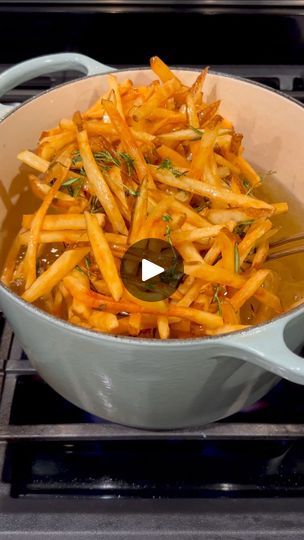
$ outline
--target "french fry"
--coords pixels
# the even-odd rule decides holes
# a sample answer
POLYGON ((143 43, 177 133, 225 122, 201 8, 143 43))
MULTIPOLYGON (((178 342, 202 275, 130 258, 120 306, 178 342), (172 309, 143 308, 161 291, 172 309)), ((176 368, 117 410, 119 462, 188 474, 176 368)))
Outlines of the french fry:
POLYGON ((218 235, 220 231, 228 225, 228 226, 231 224, 225 224, 221 225, 215 225, 207 227, 193 229, 189 231, 187 230, 175 231, 171 233, 171 239, 174 244, 177 244, 185 242, 199 242, 202 240, 210 238, 218 235))
POLYGON ((86 212, 85 216, 87 227, 88 236, 96 262, 115 301, 119 301, 123 292, 123 286, 116 267, 113 255, 102 229, 99 224, 95 216, 86 212))
POLYGON ((246 235, 243 240, 239 243, 238 248, 240 259, 240 264, 242 265, 247 256, 251 250, 256 244, 257 240, 261 237, 268 231, 272 228, 272 224, 270 220, 266 220, 259 223, 255 223, 251 225, 246 235))
POLYGON ((41 227, 46 213, 51 204, 54 197, 58 191, 67 174, 71 162, 69 158, 62 156, 60 162, 55 163, 53 170, 53 174, 55 179, 55 182, 49 191, 35 215, 31 224, 30 237, 25 258, 26 288, 27 289, 33 284, 36 278, 36 257, 38 245, 38 239, 41 227))
POLYGON ((106 332, 110 332, 118 328, 119 324, 116 315, 110 313, 106 313, 101 311, 97 311, 93 310, 92 314, 89 316, 88 321, 91 326, 96 329, 100 331, 106 332))
POLYGON ((170 328, 167 316, 161 315, 157 317, 157 326, 160 338, 161 339, 168 339, 170 335, 170 328))
POLYGON ((121 142, 125 150, 131 157, 134 163, 134 166, 140 182, 141 184, 145 178, 147 178, 151 187, 153 187, 154 183, 149 169, 141 152, 137 146, 131 131, 125 121, 121 116, 112 103, 108 101, 104 100, 103 103, 104 107, 121 139, 121 142))
POLYGON ((178 153, 178 152, 171 148, 165 145, 161 145, 161 146, 157 148, 157 152, 159 156, 160 156, 162 160, 168 159, 172 161, 173 164, 179 167, 185 168, 189 167, 189 163, 186 158, 185 158, 178 153))
POLYGON ((153 209, 145 220, 143 220, 143 224, 142 229, 140 234, 142 238, 148 237, 152 226, 155 221, 162 218, 162 216, 166 214, 168 208, 174 200, 174 196, 169 196, 163 198, 153 209))
POLYGON ((118 208, 114 198, 102 174, 95 161, 89 142, 87 132, 84 130, 79 132, 77 137, 81 156, 83 161, 84 168, 87 174, 88 180, 93 192, 98 198, 106 213, 108 218, 112 225, 115 232, 123 234, 127 234, 127 229, 122 216, 118 208))
POLYGON ((193 284, 187 292, 182 299, 177 302, 177 306, 188 307, 195 301, 198 296, 201 289, 204 283, 204 282, 198 279, 193 284))
POLYGON ((234 163, 240 170, 243 175, 250 183, 253 187, 256 187, 261 184, 261 180, 260 176, 256 173, 249 163, 240 155, 235 158, 234 163))
POLYGON ((26 150, 21 152, 20 152, 17 157, 17 158, 25 164, 33 168, 39 172, 45 173, 48 169, 50 165, 50 162, 46 160, 34 153, 29 151, 30 150, 26 150))
POLYGON ((164 83, 174 78, 179 82, 180 82, 170 69, 158 56, 155 56, 150 59, 150 64, 151 68, 154 72, 161 80, 164 83))
MULTIPOLYGON (((84 214, 71 214, 66 214, 46 215, 42 221, 41 230, 49 231, 68 230, 84 230, 86 227, 86 222, 84 214)), ((29 214, 27 215, 23 215, 22 222, 22 227, 29 229, 31 225, 34 218, 34 214, 29 214)), ((99 225, 103 227, 105 222, 105 215, 100 213, 96 213, 95 215, 99 225)))
POLYGON ((131 244, 135 242, 141 229, 143 226, 146 219, 147 213, 148 191, 148 179, 144 179, 140 187, 140 190, 136 200, 131 226, 129 234, 129 243, 131 244))
POLYGON ((223 321, 222 317, 210 313, 187 307, 172 306, 168 308, 167 314, 170 316, 180 317, 205 326, 208 328, 217 328, 223 325, 223 321))
POLYGON ((209 198, 212 200, 223 202, 232 206, 238 207, 263 209, 267 211, 268 215, 272 215, 274 211, 273 207, 269 204, 261 200, 244 195, 235 194, 223 188, 222 189, 216 188, 205 183, 189 177, 185 176, 182 181, 169 172, 150 167, 156 180, 167 185, 174 187, 209 198))
POLYGON ((200 126, 199 120, 196 108, 196 106, 194 97, 190 92, 187 96, 186 101, 187 111, 188 121, 189 125, 193 127, 194 128, 199 128, 200 126))
POLYGON ((194 97, 195 102, 198 103, 200 102, 199 98, 202 94, 202 90, 204 82, 208 73, 208 68, 205 68, 198 76, 197 78, 190 89, 190 92, 194 97))
POLYGON ((250 327, 250 325, 234 325, 226 324, 221 327, 222 328, 214 329, 207 329, 206 331, 206 335, 212 336, 217 335, 229 333, 237 331, 244 330, 250 327))
POLYGON ((75 248, 77 249, 65 251, 43 274, 38 277, 22 296, 23 299, 29 302, 33 302, 40 297, 49 293, 55 285, 56 285, 86 256, 89 251, 89 248, 75 248))
POLYGON ((202 175, 204 167, 213 149, 218 133, 217 129, 212 130, 206 130, 203 137, 201 138, 200 143, 198 149, 193 158, 191 166, 191 169, 189 173, 190 177, 199 179, 202 175))
POLYGON ((18 254, 20 250, 21 245, 19 235, 17 235, 14 240, 9 251, 5 261, 0 280, 6 285, 8 286, 12 279, 15 267, 18 254))
POLYGON ((134 120, 139 121, 149 117, 154 109, 160 105, 177 92, 181 88, 181 84, 177 79, 173 77, 162 85, 157 88, 151 98, 138 108, 133 114, 134 120))
POLYGON ((247 280, 243 287, 240 288, 230 299, 231 304, 234 308, 236 310, 240 309, 245 302, 255 294, 255 293, 260 287, 270 273, 270 270, 264 269, 260 269, 247 280))
POLYGON ((118 111, 120 115, 124 118, 124 113, 118 84, 117 79, 114 74, 109 74, 108 77, 108 82, 110 90, 114 92, 116 105, 118 111))

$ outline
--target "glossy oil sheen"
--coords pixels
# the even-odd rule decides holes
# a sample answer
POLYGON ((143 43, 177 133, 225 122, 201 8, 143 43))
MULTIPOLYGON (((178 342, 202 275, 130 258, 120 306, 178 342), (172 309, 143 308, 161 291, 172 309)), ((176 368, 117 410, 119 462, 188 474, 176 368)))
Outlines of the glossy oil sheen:
MULTIPOLYGON (((93 413, 113 421, 140 427, 162 429, 204 424, 226 416, 255 401, 270 389, 281 376, 304 385, 304 361, 290 350, 298 351, 302 344, 303 308, 298 309, 263 325, 241 333, 206 339, 172 341, 142 340, 131 338, 118 338, 84 330, 55 319, 28 305, 1 286, 0 299, 2 308, 31 361, 43 378, 56 390, 72 402, 93 413)), ((205 93, 211 99, 223 99, 222 111, 244 135, 246 143, 246 157, 264 170, 274 169, 285 190, 293 194, 301 206, 304 202, 303 172, 304 138, 304 109, 298 104, 255 84, 211 73, 207 81, 205 93)), ((16 156, 20 149, 35 147, 40 131, 53 127, 62 117, 70 117, 75 110, 85 110, 106 87, 106 79, 102 75, 87 78, 55 89, 25 104, 0 123, 0 185, 2 202, 1 213, 2 224, 1 243, 3 248, 10 230, 18 227, 24 201, 29 197, 24 187, 24 175, 18 175, 19 165, 16 156), (8 215, 12 215, 10 204, 14 205, 14 220, 9 221, 8 215)), ((137 84, 146 84, 154 77, 149 70, 117 73, 119 80, 129 77, 137 84)), ((187 84, 191 84, 197 75, 196 71, 179 71, 179 76, 187 84)))

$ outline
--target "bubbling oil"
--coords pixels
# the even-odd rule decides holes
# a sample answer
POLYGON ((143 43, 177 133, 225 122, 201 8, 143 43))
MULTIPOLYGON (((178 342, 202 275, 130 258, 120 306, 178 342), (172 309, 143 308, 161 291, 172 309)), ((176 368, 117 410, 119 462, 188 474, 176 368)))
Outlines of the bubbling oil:
MULTIPOLYGON (((274 292, 279 296, 284 310, 288 309, 292 304, 304 298, 304 253, 295 254, 273 261, 267 261, 263 266, 272 270, 271 280, 274 292)), ((288 236, 303 231, 304 227, 303 216, 303 207, 293 194, 288 191, 272 174, 264 180, 261 186, 254 192, 257 197, 271 203, 275 202, 286 201, 289 207, 289 213, 273 217, 272 222, 279 231, 272 240, 288 236)), ((1 251, 1 260, 5 257, 20 227, 22 215, 35 211, 39 206, 40 202, 28 192, 26 196, 21 195, 17 203, 8 212, 3 222, 1 233, 4 238, 4 247, 1 251)), ((39 260, 40 268, 37 268, 37 274, 44 270, 57 259, 66 247, 62 244, 48 244, 40 247, 39 260)), ((253 298, 244 305, 241 312, 241 317, 243 324, 255 324, 259 322, 259 303, 253 298)), ((24 292, 24 280, 22 274, 9 286, 13 291, 20 295, 24 292)), ((46 299, 41 298, 34 304, 49 312, 46 299)), ((270 309, 268 313, 264 313, 263 320, 274 317, 275 313, 270 309)), ((22 248, 19 254, 17 263, 22 262, 26 248, 22 248)), ((65 314, 56 314, 65 318, 65 314)), ((23 173, 24 180, 28 175, 23 173)), ((267 280, 264 285, 267 287, 267 280)), ((26 167, 24 172, 28 172, 26 167)))
MULTIPOLYGON (((271 239, 273 240, 289 236, 303 231, 304 227, 303 213, 304 211, 303 207, 293 194, 292 194, 273 176, 267 178, 256 192, 256 196, 271 203, 281 201, 287 201, 289 208, 289 213, 273 217, 272 222, 279 230, 276 236, 271 239)), ((287 256, 277 260, 267 261, 264 266, 270 269, 274 272, 274 279, 276 279, 277 293, 281 300, 282 306, 284 310, 294 303, 304 298, 304 252, 299 254, 287 256)), ((293 247, 300 243, 302 242, 293 243, 293 247)))

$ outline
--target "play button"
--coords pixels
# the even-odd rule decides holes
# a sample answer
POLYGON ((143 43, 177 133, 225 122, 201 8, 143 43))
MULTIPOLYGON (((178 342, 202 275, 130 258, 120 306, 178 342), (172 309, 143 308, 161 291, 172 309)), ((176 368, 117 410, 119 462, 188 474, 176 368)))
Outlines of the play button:
POLYGON ((142 261, 142 281, 144 282, 160 274, 166 270, 162 267, 148 260, 143 258, 142 261))
POLYGON ((148 238, 139 241, 130 246, 121 261, 120 272, 121 278, 125 286, 129 292, 138 299, 151 302, 156 301, 163 300, 170 297, 175 291, 183 277, 183 261, 180 255, 174 247, 169 243, 163 240, 155 238, 148 238))

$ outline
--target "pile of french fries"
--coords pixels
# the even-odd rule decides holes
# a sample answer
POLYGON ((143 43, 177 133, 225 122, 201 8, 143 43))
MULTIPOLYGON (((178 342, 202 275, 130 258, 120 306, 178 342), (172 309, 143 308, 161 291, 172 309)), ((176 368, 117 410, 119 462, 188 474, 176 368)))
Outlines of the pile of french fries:
POLYGON ((265 267, 271 236, 277 232, 271 221, 272 216, 288 212, 287 203, 270 204, 255 197, 255 190, 261 183, 262 179, 243 156, 242 135, 236 132, 231 122, 220 114, 220 101, 209 102, 203 91, 208 69, 201 72, 191 87, 186 86, 160 58, 154 56, 149 63, 157 78, 147 86, 135 86, 129 78, 120 83, 114 74, 108 75, 109 90, 84 112, 75 112, 73 119, 62 119, 58 126, 42 133, 36 151, 24 150, 17 157, 33 170, 28 177, 30 189, 41 202, 36 213, 23 215, 21 228, 8 254, 1 279, 24 299, 73 324, 111 334, 165 339, 211 336, 238 330, 269 319, 282 311, 272 272, 265 267), (147 237, 166 240, 178 250, 184 261, 184 278, 173 295, 167 301, 145 302, 134 297, 124 288, 119 272, 121 259, 130 245, 147 237))

